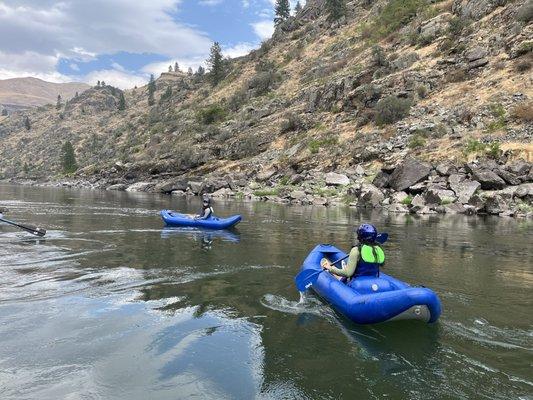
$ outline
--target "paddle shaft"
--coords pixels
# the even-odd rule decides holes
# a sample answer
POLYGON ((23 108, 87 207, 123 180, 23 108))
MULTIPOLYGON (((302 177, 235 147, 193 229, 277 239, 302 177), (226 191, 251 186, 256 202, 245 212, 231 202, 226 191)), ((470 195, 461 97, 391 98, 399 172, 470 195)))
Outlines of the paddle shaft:
POLYGON ((32 225, 25 225, 17 223, 1 218, 0 217, 0 221, 19 228, 24 230, 32 234, 39 236, 43 236, 46 234, 46 230, 41 228, 36 227, 32 225))

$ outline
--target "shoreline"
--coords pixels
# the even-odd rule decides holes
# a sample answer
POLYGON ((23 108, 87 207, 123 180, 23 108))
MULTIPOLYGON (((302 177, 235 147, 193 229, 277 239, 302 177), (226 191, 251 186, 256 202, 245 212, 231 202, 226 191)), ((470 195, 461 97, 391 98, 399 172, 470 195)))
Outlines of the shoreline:
POLYGON ((192 197, 206 195, 214 199, 230 199, 260 201, 289 205, 306 205, 326 207, 335 207, 344 206, 356 209, 373 209, 395 214, 428 215, 467 215, 511 217, 522 219, 533 219, 533 183, 529 181, 491 190, 480 190, 481 183, 469 180, 466 175, 462 176, 460 170, 452 171, 447 177, 445 186, 441 174, 436 174, 425 181, 409 185, 404 191, 377 187, 383 176, 383 170, 372 178, 372 184, 362 170, 355 171, 356 177, 332 172, 323 174, 321 182, 319 178, 309 181, 308 176, 303 179, 298 175, 285 184, 271 185, 260 179, 251 180, 232 177, 218 178, 209 177, 187 179, 182 177, 118 183, 95 177, 91 179, 80 178, 49 180, 11 178, 0 181, 4 183, 28 186, 136 192, 182 197, 192 197))

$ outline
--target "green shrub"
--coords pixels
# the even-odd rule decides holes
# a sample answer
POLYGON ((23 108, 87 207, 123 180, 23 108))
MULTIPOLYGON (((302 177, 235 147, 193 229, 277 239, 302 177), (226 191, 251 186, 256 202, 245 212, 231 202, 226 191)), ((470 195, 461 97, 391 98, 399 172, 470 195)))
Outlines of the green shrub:
POLYGON ((263 189, 257 190, 253 192, 254 196, 260 197, 267 196, 275 196, 279 194, 279 189, 277 188, 267 188, 263 189))
POLYGON ((505 114, 505 110, 501 104, 495 103, 489 106, 490 111, 495 120, 488 124, 487 129, 491 132, 504 128, 506 125, 505 114))
POLYGON ((460 35, 463 31, 464 30, 472 24, 472 20, 462 17, 456 16, 450 20, 448 28, 448 32, 452 37, 456 37, 460 35))
POLYGON ((296 114, 291 112, 287 114, 285 119, 282 121, 281 126, 281 133, 284 133, 292 131, 298 131, 302 126, 302 121, 300 117, 296 114))
POLYGON ((533 41, 525 41, 523 42, 522 42, 517 50, 517 55, 520 56, 533 52, 533 41))
POLYGON ((516 16, 517 20, 527 23, 531 21, 533 18, 533 1, 528 1, 528 2, 518 9, 517 12, 516 16))
POLYGON ((390 96, 386 98, 379 101, 376 106, 376 124, 381 125, 391 124, 400 120, 407 116, 409 113, 412 103, 410 99, 399 98, 395 96, 390 96))
POLYGON ((413 198, 413 197, 409 195, 401 201, 401 204, 406 205, 411 205, 413 198))
POLYGON ((429 91, 429 90, 426 85, 419 85, 416 90, 418 95, 420 99, 426 98, 429 91))
POLYGON ((413 149, 425 146, 426 142, 426 141, 422 135, 418 135, 416 134, 412 136, 411 137, 408 143, 408 147, 412 149, 413 149))
POLYGON ((516 64, 515 69, 517 72, 522 73, 529 71, 531 68, 531 61, 529 60, 521 60, 516 64))
POLYGON ((280 80, 280 75, 276 72, 272 70, 268 71, 262 71, 253 76, 248 83, 248 89, 253 90, 255 96, 260 96, 265 94, 274 89, 277 84, 280 80))
POLYGON ((376 39, 382 38, 397 30, 411 21, 417 14, 421 10, 427 7, 427 2, 423 0, 390 0, 383 8, 375 20, 372 24, 370 36, 376 39))
POLYGON ((338 144, 338 137, 332 134, 329 136, 324 138, 318 139, 313 139, 309 141, 308 146, 309 149, 312 154, 317 154, 321 147, 330 147, 338 144))
POLYGON ((490 144, 489 144, 486 149, 486 153, 488 157, 496 159, 499 158, 502 152, 500 147, 500 143, 498 142, 494 142, 490 144))
POLYGON ((467 155, 473 153, 485 152, 486 145, 477 140, 473 139, 469 139, 466 144, 464 150, 463 148, 463 153, 467 155))
POLYGON ((235 112, 239 110, 242 105, 247 101, 247 92, 244 90, 239 90, 236 92, 229 98, 228 103, 228 107, 230 110, 235 112))
POLYGON ((226 118, 227 114, 227 110, 221 106, 216 104, 213 104, 197 112, 197 120, 202 123, 206 125, 213 124, 213 123, 222 121, 226 118))

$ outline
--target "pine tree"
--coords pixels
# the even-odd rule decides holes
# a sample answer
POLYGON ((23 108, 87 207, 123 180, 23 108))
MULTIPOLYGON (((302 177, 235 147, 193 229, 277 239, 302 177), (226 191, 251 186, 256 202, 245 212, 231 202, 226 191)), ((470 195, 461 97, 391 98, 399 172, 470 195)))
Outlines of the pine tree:
POLYGON ((124 94, 122 91, 119 96, 119 99, 118 110, 122 111, 126 109, 126 104, 124 94))
POLYGON ((77 90, 75 93, 75 96, 73 97, 77 98, 79 95, 79 94, 77 90))
POLYGON ((148 84, 148 103, 150 106, 154 104, 154 94, 156 90, 156 86, 155 81, 153 74, 150 75, 150 80, 148 84))
POLYGON ((275 11, 275 16, 274 21, 276 25, 286 20, 290 15, 290 5, 289 0, 276 0, 275 11))
POLYGON ((104 81, 102 81, 101 84, 102 87, 105 87, 106 85, 104 81))
POLYGON ((25 116, 24 123, 25 128, 29 131, 31 128, 31 124, 30 120, 28 116, 25 116))
POLYGON ((339 19, 344 16, 345 16, 346 12, 346 7, 345 0, 326 0, 326 7, 328 14, 328 20, 331 21, 335 21, 339 19))
POLYGON ((297 14, 301 12, 303 8, 300 2, 301 1, 297 1, 295 8, 295 14, 297 14))
POLYGON ((172 66, 170 65, 169 64, 168 71, 169 72, 173 72, 172 66))
POLYGON ((160 99, 160 103, 170 100, 172 96, 172 87, 168 85, 165 91, 161 96, 160 99))
POLYGON ((76 161, 73 147, 71 141, 67 141, 62 145, 61 158, 61 164, 64 173, 69 174, 75 172, 78 168, 76 161))
POLYGON ((190 67, 189 66, 187 74, 190 76, 193 75, 193 69, 190 67))
POLYGON ((175 62, 174 67, 174 72, 179 72, 179 67, 178 62, 175 62))
POLYGON ((210 68, 210 76, 213 86, 215 86, 223 79, 224 75, 224 62, 222 54, 221 48, 218 42, 214 42, 211 48, 209 60, 208 58, 207 63, 210 68))
POLYGON ((56 105, 56 109, 59 110, 61 108, 62 104, 62 99, 60 94, 58 94, 57 99, 56 105))
POLYGON ((200 65, 197 70, 196 74, 201 77, 202 76, 205 74, 205 69, 204 67, 200 65))
POLYGON ((97 82, 97 87, 100 87, 101 83, 99 79, 97 82))

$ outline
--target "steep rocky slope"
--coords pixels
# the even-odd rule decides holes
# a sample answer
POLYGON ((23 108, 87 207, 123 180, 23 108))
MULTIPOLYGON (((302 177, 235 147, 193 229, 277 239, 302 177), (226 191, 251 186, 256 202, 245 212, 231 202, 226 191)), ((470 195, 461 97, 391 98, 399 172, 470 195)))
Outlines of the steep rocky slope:
POLYGON ((56 104, 58 94, 65 100, 71 99, 77 91, 80 93, 89 88, 88 84, 74 82, 68 83, 53 83, 30 77, 18 78, 0 80, 0 108, 3 107, 7 109, 22 109, 30 107, 40 106, 51 103, 56 104))
POLYGON ((432 212, 451 203, 479 211, 487 210, 484 202, 469 204, 476 190, 508 190, 508 184, 515 188, 511 194, 488 193, 502 199, 498 212, 530 211, 531 181, 530 163, 533 157, 533 109, 532 94, 533 3, 528 0, 453 0, 432 2, 423 0, 359 0, 347 2, 347 17, 329 23, 321 0, 309 0, 301 13, 279 25, 273 37, 250 55, 230 61, 226 78, 213 88, 206 77, 166 72, 157 80, 156 105, 148 106, 146 87, 125 91, 126 111, 117 110, 121 91, 112 87, 92 88, 70 102, 64 109, 47 108, 14 114, 0 121, 0 171, 4 177, 61 178, 60 147, 65 140, 73 141, 80 170, 73 179, 88 182, 93 186, 123 189, 136 182, 142 182, 131 189, 166 191, 266 196, 283 201, 326 203, 332 199, 372 206, 393 204, 401 212, 421 193, 425 205, 414 210, 432 212), (408 186, 394 184, 390 174, 401 180, 402 170, 413 171, 408 186), (468 200, 459 188, 461 182, 472 189, 468 200), (429 189, 451 191, 432 196, 429 189), (25 127, 26 116, 31 122, 31 130, 25 127))

